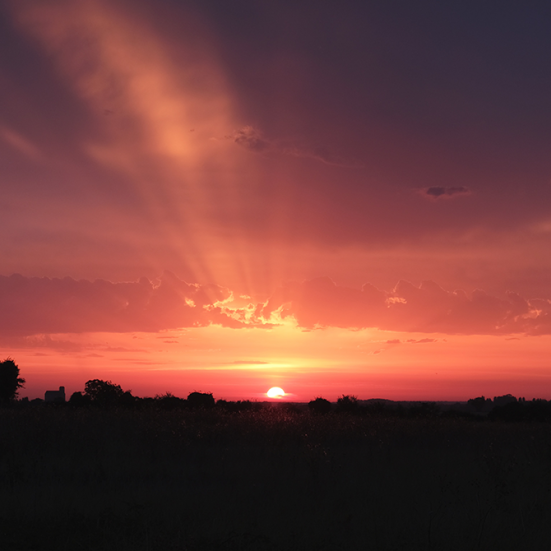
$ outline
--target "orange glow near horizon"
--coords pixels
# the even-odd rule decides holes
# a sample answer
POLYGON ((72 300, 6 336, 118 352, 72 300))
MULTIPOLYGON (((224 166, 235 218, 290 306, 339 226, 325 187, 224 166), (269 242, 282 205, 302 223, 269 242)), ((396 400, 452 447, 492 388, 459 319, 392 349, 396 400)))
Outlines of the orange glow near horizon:
POLYGON ((414 336, 419 341, 427 336, 376 331, 351 331, 332 329, 304 332, 291 328, 236 330, 212 326, 207 328, 154 334, 55 335, 52 341, 28 343, 27 347, 9 350, 28 382, 20 396, 43 397, 44 390, 64 385, 68 394, 83 389, 85 381, 95 378, 111 380, 140 396, 150 396, 167 392, 183 397, 193 391, 212 392, 216 399, 248 399, 262 401, 266 398, 265 388, 283 384, 287 401, 306 402, 320 396, 334 401, 343 394, 353 394, 361 399, 380 398, 403 400, 465 400, 479 395, 492 396, 510 393, 528 398, 544 398, 551 378, 546 358, 551 351, 551 339, 537 337, 518 340, 507 340, 501 337, 470 337, 433 335, 434 342, 408 343, 414 336), (402 344, 386 344, 399 340, 402 344))

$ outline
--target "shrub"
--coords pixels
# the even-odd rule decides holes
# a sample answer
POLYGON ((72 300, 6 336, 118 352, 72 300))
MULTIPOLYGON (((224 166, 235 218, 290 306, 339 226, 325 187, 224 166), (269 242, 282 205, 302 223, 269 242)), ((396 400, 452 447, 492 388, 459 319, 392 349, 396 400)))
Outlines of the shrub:
POLYGON ((355 413, 359 411, 359 407, 358 398, 352 395, 342 395, 342 397, 337 400, 337 411, 341 413, 355 413))
POLYGON ((163 395, 157 395, 155 398, 155 402, 158 407, 163 410, 170 411, 177 409, 185 408, 186 402, 184 399, 177 397, 168 392, 163 395))
POLYGON ((188 407, 192 409, 209 409, 215 407, 215 401, 213 397, 212 393, 207 393, 193 392, 188 395, 187 402, 188 407))
POLYGON ((87 394, 82 393, 77 391, 72 394, 69 400, 69 403, 71 406, 80 407, 88 405, 91 403, 91 397, 87 394))
POLYGON ((326 399, 319 397, 308 403, 308 407, 311 412, 317 415, 324 415, 330 413, 332 409, 331 403, 326 399))

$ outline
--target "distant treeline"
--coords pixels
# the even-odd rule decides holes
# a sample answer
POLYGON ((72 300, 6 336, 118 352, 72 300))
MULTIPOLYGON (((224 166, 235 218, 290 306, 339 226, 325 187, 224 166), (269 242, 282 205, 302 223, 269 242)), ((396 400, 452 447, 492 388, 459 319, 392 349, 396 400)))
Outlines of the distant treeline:
MULTIPOLYGON (((212 393, 198 392, 191 392, 186 399, 175 396, 169 392, 153 397, 138 397, 109 381, 95 379, 87 382, 83 392, 74 392, 68 400, 60 399, 52 403, 76 408, 85 407, 117 407, 137 409, 154 409, 167 411, 178 410, 214 410, 227 413, 254 412, 267 407, 277 408, 296 414, 308 412, 313 415, 344 414, 364 416, 415 418, 462 418, 474 420, 537 421, 551 421, 551 401, 540 399, 527 401, 523 398, 517 398, 509 394, 491 399, 483 396, 471 399, 466 402, 444 403, 426 401, 422 402, 398 402, 380 399, 360 400, 355 395, 342 395, 335 403, 321 397, 317 397, 306 404, 283 402, 259 402, 247 400, 231 401, 221 399, 215 400, 212 393)), ((35 405, 45 403, 40 399, 31 400, 24 398, 17 403, 23 405, 35 405)))

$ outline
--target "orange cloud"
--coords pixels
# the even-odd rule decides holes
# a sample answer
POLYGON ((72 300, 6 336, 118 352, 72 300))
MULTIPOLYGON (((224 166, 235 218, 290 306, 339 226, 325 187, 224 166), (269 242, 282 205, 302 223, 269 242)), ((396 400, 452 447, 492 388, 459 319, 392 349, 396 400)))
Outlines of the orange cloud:
MULTIPOLYGON (((551 301, 540 299, 528 300, 515 293, 507 293, 506 298, 497 298, 477 289, 469 295, 461 290, 447 291, 431 281, 425 281, 418 287, 406 281, 400 281, 392 292, 380 291, 368 283, 360 290, 335 285, 329 278, 319 278, 301 283, 290 283, 279 288, 268 301, 262 313, 267 319, 276 313, 283 318, 293 316, 299 325, 307 328, 324 327, 363 328, 373 327, 385 330, 431 333, 466 334, 505 334, 510 333, 551 334, 551 301)), ((425 338, 414 342, 430 342, 425 338)))
MULTIPOLYGON (((551 334, 551 301, 540 299, 528 300, 509 292, 505 298, 497 298, 477 289, 469 295, 463 291, 446 291, 433 282, 424 282, 418 287, 404 281, 399 282, 392 292, 381 291, 367 283, 361 290, 336 285, 328 278, 319 278, 301 283, 289 283, 276 290, 266 303, 244 303, 235 297, 230 289, 216 285, 189 284, 167 271, 156 284, 145 278, 129 283, 114 283, 103 280, 89 281, 72 279, 26 278, 20 275, 0 276, 0 309, 7 314, 0 322, 0 329, 7 335, 28 335, 56 333, 154 331, 213 325, 234 328, 261 327, 268 328, 278 324, 294 324, 307 329, 330 327, 349 329, 376 328, 386 330, 425 333, 496 335, 522 333, 533 335, 551 334)), ((410 344, 433 343, 435 338, 405 340, 410 344)), ((395 338, 386 344, 400 344, 395 338)))
MULTIPOLYGON (((4 335, 28 335, 56 333, 155 331, 173 328, 206 326, 212 324, 236 328, 245 325, 224 311, 221 304, 231 296, 230 290, 214 285, 196 285, 188 284, 167 272, 156 286, 146 278, 130 283, 113 283, 103 280, 90 281, 73 279, 27 278, 17 274, 10 277, 0 276, 0 309, 7 314, 0 320, 0 329, 4 335)), ((249 318, 247 326, 260 325, 249 318)))

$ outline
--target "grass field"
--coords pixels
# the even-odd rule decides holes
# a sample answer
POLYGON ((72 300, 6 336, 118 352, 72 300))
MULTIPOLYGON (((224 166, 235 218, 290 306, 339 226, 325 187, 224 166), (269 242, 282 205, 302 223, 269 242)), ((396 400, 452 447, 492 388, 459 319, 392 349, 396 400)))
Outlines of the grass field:
POLYGON ((447 418, 419 419, 331 414, 324 417, 273 409, 232 414, 221 412, 110 410, 45 406, 0 409, 0 548, 8 550, 306 550, 538 550, 551 549, 551 425, 545 423, 503 423, 447 418))

